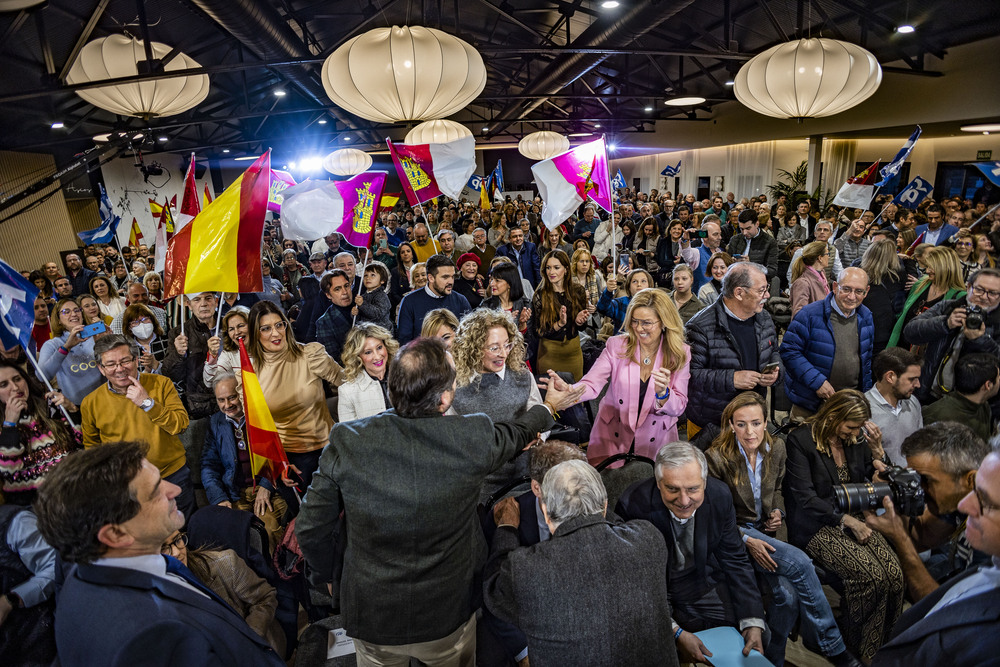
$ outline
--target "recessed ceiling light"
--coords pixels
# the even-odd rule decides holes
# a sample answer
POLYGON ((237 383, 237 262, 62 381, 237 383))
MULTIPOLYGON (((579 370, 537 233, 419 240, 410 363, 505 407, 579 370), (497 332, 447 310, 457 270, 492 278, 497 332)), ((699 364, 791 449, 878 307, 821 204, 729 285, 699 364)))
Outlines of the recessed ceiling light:
POLYGON ((318 124, 323 125, 323 124, 327 124, 327 120, 325 119, 320 119, 319 121, 318 119, 318 124))
POLYGON ((897 27, 896 30, 899 33, 903 34, 907 34, 915 32, 915 27, 909 24, 904 24, 897 27))
POLYGON ((348 142, 351 141, 351 137, 349 136, 345 136, 344 135, 343 140, 348 142))
POLYGON ((599 123, 595 123, 594 126, 596 128, 601 128, 601 124, 599 123))
POLYGON ((159 142, 164 142, 168 141, 168 137, 164 136, 157 137, 159 142))
POLYGON ((673 106, 688 106, 700 104, 706 102, 706 98, 699 96, 688 96, 684 97, 679 97, 664 101, 666 105, 673 106))
POLYGON ((650 106, 646 106, 643 111, 650 112, 654 109, 650 106))
POLYGON ((277 97, 284 97, 287 93, 283 90, 275 90, 273 94, 277 97))
POLYGON ((110 138, 110 133, 102 134, 93 136, 93 140, 98 143, 103 143, 108 142, 110 138))
POLYGON ((615 151, 617 149, 617 145, 615 144, 609 144, 609 148, 611 151, 615 151))
POLYGON ((230 153, 230 149, 227 148, 222 150, 223 153, 230 153))
POLYGON ((979 124, 963 126, 962 125, 961 130, 967 132, 987 132, 1000 131, 1000 123, 990 123, 988 124, 979 124))
POLYGON ((571 133, 567 136, 572 137, 582 137, 591 136, 594 134, 591 132, 579 132, 575 133, 571 133))
POLYGON ((605 9, 611 9, 616 8, 621 4, 616 0, 606 0, 601 3, 601 7, 605 9))
POLYGON ((484 127, 483 126, 482 131, 485 132, 489 131, 489 127, 484 127))
POLYGON ((727 80, 724 85, 727 86, 733 86, 735 85, 735 81, 733 80, 727 80))
POLYGON ((286 168, 296 169, 297 163, 294 161, 292 161, 288 163, 286 168))
POLYGON ((64 128, 64 123, 60 121, 56 121, 51 123, 51 129, 60 129, 64 128))
POLYGON ((255 160, 259 158, 261 156, 242 156, 240 157, 234 158, 235 161, 246 161, 255 160))

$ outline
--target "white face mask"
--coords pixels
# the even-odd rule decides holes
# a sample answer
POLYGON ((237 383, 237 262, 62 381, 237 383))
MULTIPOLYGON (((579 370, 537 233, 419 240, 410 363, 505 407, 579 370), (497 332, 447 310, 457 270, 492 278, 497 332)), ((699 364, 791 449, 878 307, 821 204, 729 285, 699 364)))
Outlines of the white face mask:
POLYGON ((134 337, 140 340, 144 340, 150 338, 154 332, 153 323, 141 323, 132 327, 132 332, 134 337))

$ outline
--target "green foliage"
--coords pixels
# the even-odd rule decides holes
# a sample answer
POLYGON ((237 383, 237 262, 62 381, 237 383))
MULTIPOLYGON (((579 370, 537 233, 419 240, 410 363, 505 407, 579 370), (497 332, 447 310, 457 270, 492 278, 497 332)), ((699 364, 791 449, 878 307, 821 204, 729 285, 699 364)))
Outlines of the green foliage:
MULTIPOLYGON (((779 181, 767 187, 769 201, 773 202, 777 200, 780 195, 784 194, 793 207, 802 198, 801 194, 796 197, 793 193, 805 191, 808 167, 806 161, 802 161, 794 170, 790 171, 782 169, 778 170, 779 181)), ((832 190, 823 188, 822 181, 809 197, 819 202, 819 212, 825 210, 833 198, 835 194, 832 190)))

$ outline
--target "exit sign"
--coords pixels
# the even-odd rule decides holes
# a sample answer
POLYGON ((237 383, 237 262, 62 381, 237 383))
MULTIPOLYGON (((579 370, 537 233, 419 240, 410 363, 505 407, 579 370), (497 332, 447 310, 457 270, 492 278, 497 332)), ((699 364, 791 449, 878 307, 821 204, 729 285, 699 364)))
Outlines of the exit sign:
POLYGON ((981 150, 977 152, 976 160, 990 160, 992 157, 992 150, 981 150))

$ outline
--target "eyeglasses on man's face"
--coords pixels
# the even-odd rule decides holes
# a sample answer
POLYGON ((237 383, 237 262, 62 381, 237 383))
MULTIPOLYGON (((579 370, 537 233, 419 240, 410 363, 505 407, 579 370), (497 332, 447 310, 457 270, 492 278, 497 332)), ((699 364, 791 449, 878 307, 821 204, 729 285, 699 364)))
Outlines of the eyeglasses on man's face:
POLYGON ((106 370, 111 371, 130 366, 135 360, 135 358, 130 356, 117 361, 111 361, 100 364, 106 370))
POLYGON ((974 295, 980 297, 986 297, 991 300, 994 300, 1000 298, 1000 291, 988 290, 979 286, 973 286, 971 290, 974 295))

